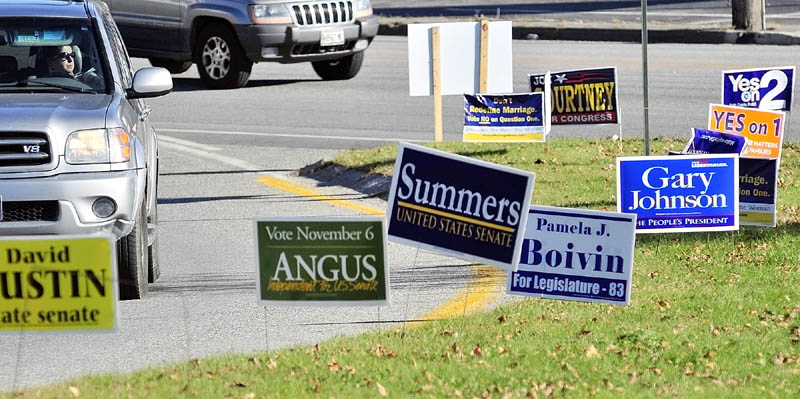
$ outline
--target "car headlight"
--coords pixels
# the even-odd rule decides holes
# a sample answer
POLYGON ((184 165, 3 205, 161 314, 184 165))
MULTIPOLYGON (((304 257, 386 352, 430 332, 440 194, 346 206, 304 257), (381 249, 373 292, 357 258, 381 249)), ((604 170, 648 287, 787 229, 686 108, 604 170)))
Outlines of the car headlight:
POLYGON ((360 18, 370 16, 373 14, 373 11, 370 0, 355 0, 355 17, 360 18))
POLYGON ((249 15, 253 23, 258 24, 291 24, 292 22, 288 10, 284 4, 256 4, 248 6, 249 15))
POLYGON ((67 139, 65 151, 66 162, 72 164, 89 164, 126 162, 130 160, 131 150, 130 136, 122 128, 115 128, 111 129, 97 129, 76 131, 70 134, 67 139))

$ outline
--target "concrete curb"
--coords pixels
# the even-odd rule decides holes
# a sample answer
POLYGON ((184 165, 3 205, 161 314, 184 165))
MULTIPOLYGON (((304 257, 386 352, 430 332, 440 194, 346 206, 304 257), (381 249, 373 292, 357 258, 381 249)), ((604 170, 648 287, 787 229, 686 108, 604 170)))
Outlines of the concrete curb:
MULTIPOLYGON (((648 43, 729 44, 799 45, 800 45, 800 33, 782 32, 751 32, 732 30, 676 29, 649 29, 648 34, 648 43)), ((591 27, 593 28, 559 27, 513 26, 512 31, 512 39, 543 40, 600 41, 623 42, 641 42, 641 29, 591 27)), ((407 24, 381 24, 378 31, 378 35, 397 36, 407 36, 407 24)))
POLYGON ((366 175, 362 172, 337 164, 331 161, 321 160, 306 166, 298 170, 298 175, 315 180, 323 186, 340 186, 349 188, 371 197, 377 197, 387 200, 391 183, 391 177, 377 174, 366 175))

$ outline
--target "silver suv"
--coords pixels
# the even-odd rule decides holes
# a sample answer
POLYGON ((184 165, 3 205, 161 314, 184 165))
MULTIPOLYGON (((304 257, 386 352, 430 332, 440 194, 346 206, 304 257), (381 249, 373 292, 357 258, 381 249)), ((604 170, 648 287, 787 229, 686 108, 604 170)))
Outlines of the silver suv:
POLYGON ((152 65, 164 67, 174 73, 182 73, 196 63, 202 81, 210 88, 234 88, 246 85, 254 62, 297 63, 310 61, 316 73, 325 80, 351 79, 358 73, 362 64, 364 52, 378 32, 378 17, 374 15, 370 0, 312 0, 298 1, 276 0, 102 0, 109 4, 132 56, 149 58, 152 65))
POLYGON ((156 134, 148 119, 150 109, 141 99, 168 94, 173 87, 169 72, 162 68, 143 68, 133 73, 121 37, 106 5, 101 2, 73 0, 30 0, 13 2, 0 0, 0 236, 111 233, 117 240, 120 295, 124 300, 146 296, 148 284, 158 277, 156 190, 158 164, 156 134))

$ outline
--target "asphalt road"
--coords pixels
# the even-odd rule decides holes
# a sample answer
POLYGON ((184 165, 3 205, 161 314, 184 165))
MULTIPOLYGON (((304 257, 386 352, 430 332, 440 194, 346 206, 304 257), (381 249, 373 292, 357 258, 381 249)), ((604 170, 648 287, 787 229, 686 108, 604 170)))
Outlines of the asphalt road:
MULTIPOLYGON (((159 204, 162 276, 146 300, 121 302, 119 330, 106 334, 5 334, 0 343, 0 391, 58 381, 87 374, 125 372, 149 366, 228 352, 244 353, 321 341, 338 334, 352 334, 372 328, 384 328, 394 322, 420 317, 463 290, 473 272, 465 262, 390 243, 392 303, 386 307, 339 309, 259 307, 255 302, 255 274, 252 218, 272 216, 350 216, 358 213, 261 184, 256 179, 266 173, 306 187, 317 183, 290 176, 293 170, 346 149, 376 146, 399 139, 429 141, 432 135, 432 101, 429 97, 408 97, 406 39, 399 37, 379 37, 367 54, 362 72, 350 82, 321 82, 308 65, 256 65, 250 86, 239 90, 209 92, 203 89, 194 70, 175 77, 175 93, 151 101, 153 121, 162 135, 159 204)), ((690 127, 705 127, 709 102, 719 101, 720 70, 795 64, 797 55, 780 47, 729 45, 655 45, 651 47, 651 128, 654 135, 688 137, 690 127)), ((632 44, 571 42, 514 41, 514 83, 517 91, 526 91, 528 72, 614 65, 618 67, 623 125, 593 128, 554 129, 553 136, 608 136, 621 132, 625 136, 642 137, 642 97, 640 46, 632 44)), ((445 98, 445 139, 461 140, 461 98, 445 98)), ((341 187, 316 187, 322 194, 385 210, 385 203, 341 187)), ((466 287, 475 294, 486 287, 466 287)), ((145 60, 136 60, 136 67, 147 65, 145 60)))
MULTIPOLYGON (((337 149, 372 147, 400 139, 431 141, 433 136, 433 101, 431 97, 409 97, 408 91, 407 41, 405 37, 389 37, 379 36, 368 51, 361 72, 350 81, 321 82, 308 64, 257 64, 248 87, 238 90, 207 92, 202 87, 193 68, 175 79, 175 92, 169 96, 153 100, 153 119, 162 133, 202 143, 337 149)), ((795 52, 782 46, 654 44, 648 46, 650 136, 689 137, 692 128, 707 127, 708 104, 721 101, 721 70, 793 65, 799 62, 795 52)), ((628 43, 515 40, 513 44, 513 79, 515 92, 528 91, 528 74, 571 69, 610 66, 618 67, 621 124, 590 127, 554 127, 551 137, 608 137, 621 132, 622 137, 643 137, 643 89, 641 44, 628 43)), ((443 101, 445 140, 461 140, 463 99, 459 96, 446 96, 443 101)), ((799 115, 789 117, 787 140, 798 140, 799 115)))

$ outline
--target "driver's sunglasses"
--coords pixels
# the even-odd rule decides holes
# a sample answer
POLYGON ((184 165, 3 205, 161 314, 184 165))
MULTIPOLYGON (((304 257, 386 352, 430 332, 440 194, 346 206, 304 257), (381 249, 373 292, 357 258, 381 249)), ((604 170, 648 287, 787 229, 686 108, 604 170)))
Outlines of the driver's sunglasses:
POLYGON ((54 59, 62 61, 68 61, 66 60, 72 61, 76 58, 75 57, 74 53, 70 53, 62 52, 52 57, 54 59))

